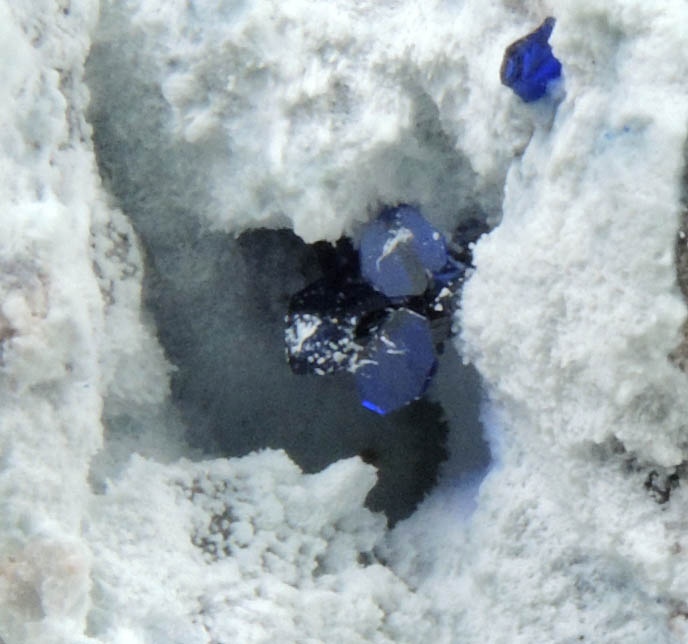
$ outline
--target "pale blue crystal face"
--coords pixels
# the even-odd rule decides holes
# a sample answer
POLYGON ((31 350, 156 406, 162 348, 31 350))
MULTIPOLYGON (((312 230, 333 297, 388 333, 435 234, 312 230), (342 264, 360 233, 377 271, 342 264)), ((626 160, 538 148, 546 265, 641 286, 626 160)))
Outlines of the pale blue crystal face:
POLYGON ((554 56, 548 41, 554 27, 555 19, 549 16, 538 29, 515 42, 506 49, 500 73, 502 83, 510 88, 525 102, 531 102, 540 99, 546 94, 549 83, 561 76, 561 63, 554 56))
POLYGON ((360 355, 355 368, 355 378, 363 406, 380 414, 385 414, 396 410, 423 395, 434 373, 436 366, 436 360, 430 328, 427 318, 406 308, 402 308, 393 311, 379 329, 372 341, 360 355))
POLYGON ((379 291, 388 297, 405 297, 422 294, 428 287, 430 277, 433 272, 441 270, 447 263, 448 259, 446 243, 442 234, 438 231, 412 206, 403 205, 385 210, 377 219, 369 223, 364 231, 360 241, 360 259, 361 275, 379 291))

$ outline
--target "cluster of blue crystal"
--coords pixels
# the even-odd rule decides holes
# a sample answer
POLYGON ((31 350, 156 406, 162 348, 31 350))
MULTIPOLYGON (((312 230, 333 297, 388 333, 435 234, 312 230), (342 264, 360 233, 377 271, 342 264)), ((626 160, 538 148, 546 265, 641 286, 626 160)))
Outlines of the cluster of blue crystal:
POLYGON ((316 248, 325 276, 292 296, 286 318, 285 338, 287 358, 294 373, 324 375, 344 370, 353 373, 363 406, 381 414, 396 410, 423 395, 437 367, 436 348, 451 334, 451 317, 457 305, 459 291, 471 262, 471 244, 488 229, 483 221, 469 220, 457 230, 450 244, 416 209, 406 204, 386 209, 362 231, 358 253, 348 239, 340 240, 335 247, 320 243, 316 248))
POLYGON ((513 43, 506 49, 501 69, 501 80, 503 84, 509 87, 525 102, 531 102, 539 99, 546 95, 548 84, 561 76, 561 63, 554 55, 548 41, 555 24, 555 18, 549 17, 536 30, 513 43))

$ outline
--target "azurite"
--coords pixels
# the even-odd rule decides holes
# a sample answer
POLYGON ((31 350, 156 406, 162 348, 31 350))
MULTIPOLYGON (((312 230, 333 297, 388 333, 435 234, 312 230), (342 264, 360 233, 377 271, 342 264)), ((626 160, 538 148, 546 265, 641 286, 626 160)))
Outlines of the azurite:
POLYGON ((555 24, 555 18, 549 17, 536 30, 513 43, 506 49, 500 73, 502 83, 510 88, 525 102, 531 102, 540 99, 546 94, 549 83, 561 76, 561 63, 554 55, 548 41, 555 24))

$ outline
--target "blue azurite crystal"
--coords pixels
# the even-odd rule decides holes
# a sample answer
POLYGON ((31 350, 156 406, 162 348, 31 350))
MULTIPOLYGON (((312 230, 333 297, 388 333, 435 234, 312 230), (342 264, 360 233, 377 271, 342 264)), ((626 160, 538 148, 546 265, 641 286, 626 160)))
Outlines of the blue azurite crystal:
POLYGON ((363 232, 360 242, 360 259, 361 275, 382 293, 389 297, 403 297, 422 294, 426 290, 432 272, 441 270, 447 264, 447 251, 445 239, 414 207, 403 205, 384 210, 378 218, 367 225, 363 232))
POLYGON ((500 73, 502 83, 511 88, 524 102, 532 102, 544 96, 551 81, 560 77, 561 73, 561 63, 554 56, 548 41, 555 24, 555 18, 548 17, 538 29, 513 43, 506 49, 500 73))
POLYGON ((324 375, 346 370, 354 374, 363 406, 380 414, 391 413, 423 395, 436 369, 436 353, 451 334, 452 317, 458 306, 462 284, 472 263, 472 244, 489 229, 482 219, 468 219, 457 228, 450 243, 412 206, 403 205, 385 209, 379 217, 368 224, 362 233, 359 254, 348 239, 342 239, 334 246, 321 241, 314 246, 324 276, 292 296, 286 318, 285 339, 287 358, 293 373, 324 375))
POLYGON ((350 369, 351 364, 367 339, 369 325, 373 324, 375 319, 383 317, 389 301, 369 285, 361 282, 333 283, 331 279, 323 278, 306 287, 291 298, 289 311, 285 319, 285 342, 288 361, 293 372, 299 374, 313 373, 323 375, 350 369))
POLYGON ((424 316, 405 308, 400 308, 391 312, 376 334, 374 338, 359 356, 354 368, 355 378, 363 406, 380 414, 385 414, 396 410, 423 395, 436 368, 436 359, 429 322, 424 316))

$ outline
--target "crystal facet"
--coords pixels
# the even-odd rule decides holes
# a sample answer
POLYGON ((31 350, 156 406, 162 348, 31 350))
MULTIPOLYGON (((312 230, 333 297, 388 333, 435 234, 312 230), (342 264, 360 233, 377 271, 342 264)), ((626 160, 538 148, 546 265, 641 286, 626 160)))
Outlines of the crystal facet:
POLYGON ((532 102, 544 96, 549 82, 561 76, 561 63, 554 56, 548 40, 556 23, 554 17, 548 17, 538 29, 513 43, 506 49, 500 73, 502 83, 510 88, 525 102, 532 102))
POLYGON ((437 365, 429 323, 425 317, 405 308, 393 310, 379 329, 374 339, 360 355, 355 365, 355 377, 363 406, 380 414, 385 414, 398 409, 421 396, 425 392, 437 365))
POLYGON ((403 205, 393 208, 388 208, 375 220, 369 223, 362 235, 360 245, 360 263, 362 276, 378 290, 389 297, 403 297, 422 294, 428 286, 430 273, 440 270, 447 262, 447 251, 445 239, 441 233, 431 226, 415 208, 407 205, 403 205))

